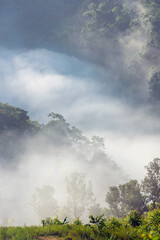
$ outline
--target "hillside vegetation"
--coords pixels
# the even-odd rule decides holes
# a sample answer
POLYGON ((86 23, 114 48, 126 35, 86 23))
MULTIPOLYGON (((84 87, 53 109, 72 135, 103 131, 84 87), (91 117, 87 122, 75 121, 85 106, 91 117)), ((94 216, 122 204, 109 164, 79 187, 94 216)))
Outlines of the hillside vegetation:
POLYGON ((155 209, 154 211, 150 211, 145 215, 141 216, 135 211, 131 212, 126 218, 122 219, 112 218, 106 219, 101 216, 95 218, 92 216, 90 216, 90 223, 85 225, 78 219, 71 224, 61 222, 56 218, 51 222, 47 222, 44 227, 37 226, 27 227, 0 227, 0 239, 25 240, 30 240, 32 239, 37 240, 44 236, 57 236, 63 239, 68 240, 95 240, 99 239, 100 240, 104 239, 109 240, 138 240, 148 240, 150 239, 154 240, 158 240, 160 236, 160 209, 155 209))
MULTIPOLYGON (((127 239, 142 239, 146 240, 151 239, 158 240, 160 236, 160 165, 160 159, 156 158, 146 166, 147 173, 141 183, 136 180, 131 180, 125 183, 109 187, 108 192, 104 192, 106 195, 107 208, 103 208, 94 200, 92 203, 93 193, 91 187, 85 181, 85 175, 74 173, 66 179, 68 199, 69 206, 65 205, 61 210, 61 216, 66 214, 70 222, 66 218, 61 222, 57 217, 52 220, 51 216, 56 216, 58 207, 56 199, 53 197, 54 193, 54 189, 49 186, 44 186, 36 189, 31 200, 30 205, 38 216, 42 221, 43 227, 0 227, 0 239, 37 239, 41 236, 58 236, 66 239, 113 239, 127 239), (87 224, 83 224, 80 218, 86 210, 86 206, 89 207, 90 217, 90 222, 87 224), (46 220, 41 218, 47 216, 46 220)), ((25 153, 27 141, 32 141, 32 151, 39 151, 46 154, 46 144, 53 147, 64 147, 72 149, 78 156, 78 161, 86 162, 87 166, 92 170, 97 162, 108 168, 110 173, 114 171, 114 176, 119 173, 123 173, 114 162, 109 159, 105 151, 104 139, 95 135, 90 139, 86 138, 80 130, 75 127, 71 127, 66 121, 62 115, 53 113, 48 114, 51 120, 45 124, 41 124, 35 121, 31 121, 27 114, 27 112, 19 108, 11 106, 5 103, 0 103, 1 125, 1 147, 3 151, 1 151, 2 158, 1 165, 9 164, 13 166, 19 157, 25 153), (84 146, 87 146, 88 151, 92 152, 91 157, 88 161, 85 150, 83 153, 84 146), (41 145, 41 149, 36 149, 37 143, 41 145), (5 150, 9 144, 9 150, 5 150)), ((103 177, 103 181, 107 181, 103 177)))
POLYGON ((38 146, 37 145, 38 141, 42 146, 41 152, 47 149, 45 145, 55 147, 61 147, 62 151, 65 147, 71 149, 80 156, 84 158, 83 160, 87 160, 87 153, 86 152, 87 150, 94 163, 99 154, 102 161, 106 161, 111 168, 115 166, 115 163, 110 160, 105 152, 105 148, 104 139, 98 136, 93 136, 90 140, 77 128, 73 126, 66 122, 65 118, 61 114, 55 113, 49 113, 48 116, 50 119, 46 124, 42 124, 37 121, 32 121, 27 114, 27 111, 10 105, 6 103, 0 103, 0 130, 1 136, 0 138, 2 151, 1 154, 1 164, 5 163, 5 159, 7 164, 11 164, 15 157, 24 153, 26 147, 30 147, 26 144, 29 140, 34 142, 32 147, 36 150, 38 146), (7 154, 12 155, 12 159, 8 159, 7 154), (6 152, 5 150, 9 144, 10 146, 6 152), (11 152, 15 150, 15 153, 11 152), (4 162, 2 161, 4 156, 4 162))

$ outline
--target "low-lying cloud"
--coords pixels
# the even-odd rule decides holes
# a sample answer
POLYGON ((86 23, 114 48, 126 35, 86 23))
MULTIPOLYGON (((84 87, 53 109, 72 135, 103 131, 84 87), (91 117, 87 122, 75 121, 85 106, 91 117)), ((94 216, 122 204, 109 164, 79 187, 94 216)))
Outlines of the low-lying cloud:
MULTIPOLYGON (((106 147, 107 151, 114 161, 125 170, 125 172, 133 178, 141 179, 144 174, 144 165, 160 154, 158 143, 160 139, 159 132, 160 128, 159 119, 153 113, 152 107, 146 102, 146 104, 134 105, 110 91, 112 87, 112 76, 110 72, 105 75, 107 83, 107 91, 105 92, 103 86, 103 71, 95 66, 68 56, 44 50, 16 51, 3 50, 0 60, 0 77, 1 75, 0 87, 1 101, 6 102, 12 105, 28 110, 31 119, 37 120, 43 123, 48 121, 47 114, 50 112, 57 112, 63 115, 71 125, 75 125, 82 130, 89 136, 94 135, 98 135, 106 138, 106 147)), ((48 184, 54 187, 56 191, 55 196, 62 205, 65 198, 65 187, 64 185, 65 177, 77 170, 83 173, 87 173, 87 177, 93 181, 95 194, 99 201, 104 203, 105 196, 108 186, 122 182, 126 179, 121 170, 113 171, 101 159, 97 162, 91 168, 87 161, 77 158, 73 152, 68 149, 52 149, 51 146, 39 146, 41 151, 37 152, 34 149, 39 140, 33 139, 26 147, 26 151, 19 157, 16 169, 7 168, 0 170, 1 182, 1 210, 3 219, 12 217, 16 220, 15 224, 34 223, 38 220, 31 210, 28 211, 27 204, 35 188, 48 184)))
POLYGON ((43 121, 49 112, 58 112, 65 116, 73 125, 80 124, 84 129, 89 128, 90 131, 95 128, 98 130, 105 130, 113 132, 122 133, 127 135, 134 134, 156 134, 159 130, 159 124, 158 120, 155 116, 150 114, 151 110, 151 106, 147 103, 134 106, 118 95, 111 94, 109 90, 112 86, 112 77, 110 72, 106 75, 108 86, 108 92, 104 93, 103 75, 99 68, 86 62, 82 62, 73 57, 69 57, 62 54, 46 51, 48 50, 33 50, 26 52, 10 52, 0 59, 1 71, 1 81, 0 85, 1 101, 21 107, 29 111, 32 118, 43 121))

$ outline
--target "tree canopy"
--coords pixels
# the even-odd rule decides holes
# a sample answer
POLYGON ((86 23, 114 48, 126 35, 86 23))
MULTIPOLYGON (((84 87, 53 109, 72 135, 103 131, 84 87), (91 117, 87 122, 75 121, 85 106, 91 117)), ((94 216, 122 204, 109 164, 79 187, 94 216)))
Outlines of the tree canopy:
POLYGON ((44 219, 48 217, 52 217, 52 218, 56 216, 58 209, 57 201, 55 200, 54 195, 55 192, 53 187, 47 185, 40 188, 36 188, 35 192, 32 195, 32 197, 29 203, 29 205, 37 215, 39 219, 40 220, 44 219))
POLYGON ((113 186, 109 187, 109 191, 107 192, 106 199, 106 203, 108 204, 109 208, 106 213, 109 215, 111 215, 119 217, 123 217, 127 215, 130 211, 136 210, 141 214, 149 210, 151 204, 153 209, 155 209, 158 203, 159 205, 160 201, 160 159, 156 158, 148 164, 145 168, 147 171, 146 175, 142 181, 140 185, 137 180, 131 180, 125 184, 121 184, 117 187, 118 186, 113 186))
POLYGON ((117 188, 116 186, 110 187, 108 192, 107 193, 106 197, 106 201, 109 205, 109 211, 108 209, 107 213, 114 216, 123 217, 127 215, 130 211, 135 210, 139 211, 141 213, 144 211, 145 207, 145 199, 142 194, 141 192, 140 185, 137 180, 130 180, 130 181, 124 184, 120 184, 117 188))
POLYGON ((91 183, 86 181, 86 179, 85 174, 78 173, 74 172, 71 176, 66 178, 66 188, 68 197, 67 208, 68 208, 70 213, 70 217, 74 220, 81 217, 84 213, 87 207, 92 203, 93 199, 93 193, 91 183))
POLYGON ((155 209, 156 203, 160 203, 160 159, 158 158, 156 158, 145 167, 147 171, 147 173, 143 181, 142 182, 142 188, 145 196, 146 196, 148 203, 152 203, 155 209))

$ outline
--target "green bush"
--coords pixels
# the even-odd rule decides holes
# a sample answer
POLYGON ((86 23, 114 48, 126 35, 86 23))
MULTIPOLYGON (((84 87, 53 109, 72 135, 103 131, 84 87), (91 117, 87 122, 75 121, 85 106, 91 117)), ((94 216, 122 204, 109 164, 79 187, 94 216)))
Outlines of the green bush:
POLYGON ((53 219, 49 217, 47 218, 42 220, 41 223, 43 224, 43 228, 44 226, 53 225, 63 225, 69 223, 67 221, 67 217, 63 219, 65 220, 61 221, 57 218, 59 217, 56 217, 53 219))
POLYGON ((136 211, 131 212, 125 219, 122 218, 120 219, 112 217, 107 220, 102 216, 98 216, 95 218, 92 216, 90 216, 90 224, 84 225, 78 218, 71 224, 66 224, 66 218, 62 222, 57 218, 52 219, 48 218, 45 220, 47 224, 43 227, 39 226, 23 227, 0 227, 0 240, 36 240, 42 236, 56 236, 66 240, 150 240, 148 239, 156 240, 160 239, 160 209, 155 209, 154 211, 150 211, 141 218, 140 214, 136 211))
POLYGON ((132 211, 129 215, 128 213, 127 219, 128 217, 128 222, 131 226, 135 227, 141 225, 142 221, 140 214, 137 210, 132 211))
POLYGON ((72 224, 75 225, 82 225, 82 222, 78 217, 75 221, 74 220, 72 224))
POLYGON ((160 230, 160 211, 157 209, 154 210, 148 213, 148 217, 147 220, 148 218, 148 223, 151 228, 151 229, 156 230, 160 230))

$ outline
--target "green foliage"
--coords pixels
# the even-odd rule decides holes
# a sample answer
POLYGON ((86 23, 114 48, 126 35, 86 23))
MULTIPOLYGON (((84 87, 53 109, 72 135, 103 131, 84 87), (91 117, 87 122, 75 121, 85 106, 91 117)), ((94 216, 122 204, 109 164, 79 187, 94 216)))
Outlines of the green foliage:
POLYGON ((63 225, 68 223, 67 218, 66 216, 63 221, 61 221, 57 218, 59 217, 57 217, 53 219, 53 224, 59 225, 63 225))
POLYGON ((42 132, 48 139, 52 143, 59 145, 63 146, 61 145, 73 146, 81 150, 82 155, 83 153, 83 149, 84 147, 90 149, 91 152, 92 148, 92 142, 84 136, 82 132, 77 128, 75 127, 71 127, 70 125, 61 114, 55 113, 54 114, 53 112, 48 115, 51 119, 47 124, 43 126, 42 131, 42 132))
POLYGON ((80 226, 78 225, 82 225, 82 221, 78 218, 74 220, 72 224, 75 225, 80 226))
POLYGON ((142 188, 146 198, 149 203, 151 202, 153 204, 153 208, 157 207, 156 206, 156 203, 160 203, 160 159, 158 158, 156 158, 152 161, 145 167, 147 171, 147 173, 143 181, 142 182, 142 188))
POLYGON ((142 221, 140 213, 137 211, 136 210, 132 211, 129 215, 128 213, 127 219, 128 217, 128 222, 131 226, 135 227, 141 225, 142 221))
POLYGON ((119 228, 123 225, 122 224, 118 218, 112 217, 110 218, 109 219, 107 223, 108 227, 111 229, 119 228))
POLYGON ((149 163, 146 167, 147 173, 144 179, 140 185, 137 180, 131 180, 128 182, 117 187, 115 186, 110 187, 108 193, 107 191, 106 200, 110 208, 106 210, 106 214, 108 215, 120 217, 124 217, 129 213, 128 217, 131 224, 136 226, 137 223, 139 225, 138 220, 140 217, 140 215, 149 210, 152 210, 156 208, 159 209, 160 203, 160 160, 159 158, 155 158, 154 160, 149 163), (132 212, 130 213, 130 211, 134 211, 132 212), (137 210, 135 211, 132 210, 137 210))
POLYGON ((111 187, 109 187, 109 191, 107 193, 106 197, 106 201, 109 205, 109 209, 107 211, 107 215, 111 215, 121 217, 122 213, 120 208, 119 205, 120 201, 121 201, 119 189, 115 186, 111 187))
POLYGON ((40 127, 40 125, 36 125, 35 122, 31 122, 29 118, 29 116, 27 116, 27 111, 25 111, 19 108, 8 105, 10 104, 0 102, 0 131, 5 131, 5 130, 9 131, 10 130, 19 132, 32 131, 38 130, 40 127))
POLYGON ((46 219, 42 220, 42 222, 43 226, 52 225, 53 223, 53 222, 52 218, 48 217, 46 219))
POLYGON ((85 26, 82 30, 86 32, 88 31, 94 34, 98 34, 98 36, 103 36, 108 33, 112 34, 115 32, 122 32, 128 29, 130 25, 131 19, 131 14, 128 8, 124 5, 123 1, 118 1, 118 2, 114 0, 111 1, 105 0, 101 1, 94 1, 90 2, 87 6, 85 4, 85 9, 82 15, 86 18, 85 22, 85 26))
POLYGON ((97 216, 98 217, 94 217, 91 215, 89 216, 90 222, 90 223, 95 224, 97 227, 98 225, 98 230, 101 231, 105 226, 106 219, 102 217, 105 215, 97 216))
POLYGON ((109 188, 109 190, 107 193, 106 197, 106 201, 109 205, 109 209, 107 210, 107 214, 110 215, 119 217, 123 217, 127 215, 130 211, 135 210, 136 210, 142 213, 145 209, 145 199, 142 194, 141 192, 140 185, 137 180, 130 180, 129 182, 118 186, 119 187, 114 186, 109 188))
POLYGON ((148 213, 143 216, 144 220, 139 225, 139 217, 136 211, 132 212, 130 215, 131 222, 127 223, 125 219, 110 218, 109 220, 103 218, 103 216, 98 216, 95 218, 92 216, 90 216, 90 224, 85 225, 81 224, 63 224, 64 221, 62 222, 56 219, 46 219, 47 224, 43 227, 38 227, 34 226, 28 227, 0 227, 0 239, 5 240, 5 239, 10 240, 29 240, 33 239, 37 240, 40 237, 45 236, 43 237, 50 236, 56 236, 68 240, 70 239, 75 240, 98 240, 132 240, 150 240, 148 239, 156 240, 160 240, 160 210, 157 209, 148 213))
POLYGON ((53 218, 53 219, 49 217, 47 217, 47 218, 41 221, 43 225, 44 226, 59 225, 63 225, 68 224, 67 219, 67 217, 63 219, 65 220, 61 221, 58 219, 58 217, 53 218))
POLYGON ((155 210, 152 211, 148 213, 148 216, 147 221, 151 229, 156 230, 158 230, 160 233, 160 210, 155 209, 155 210))

